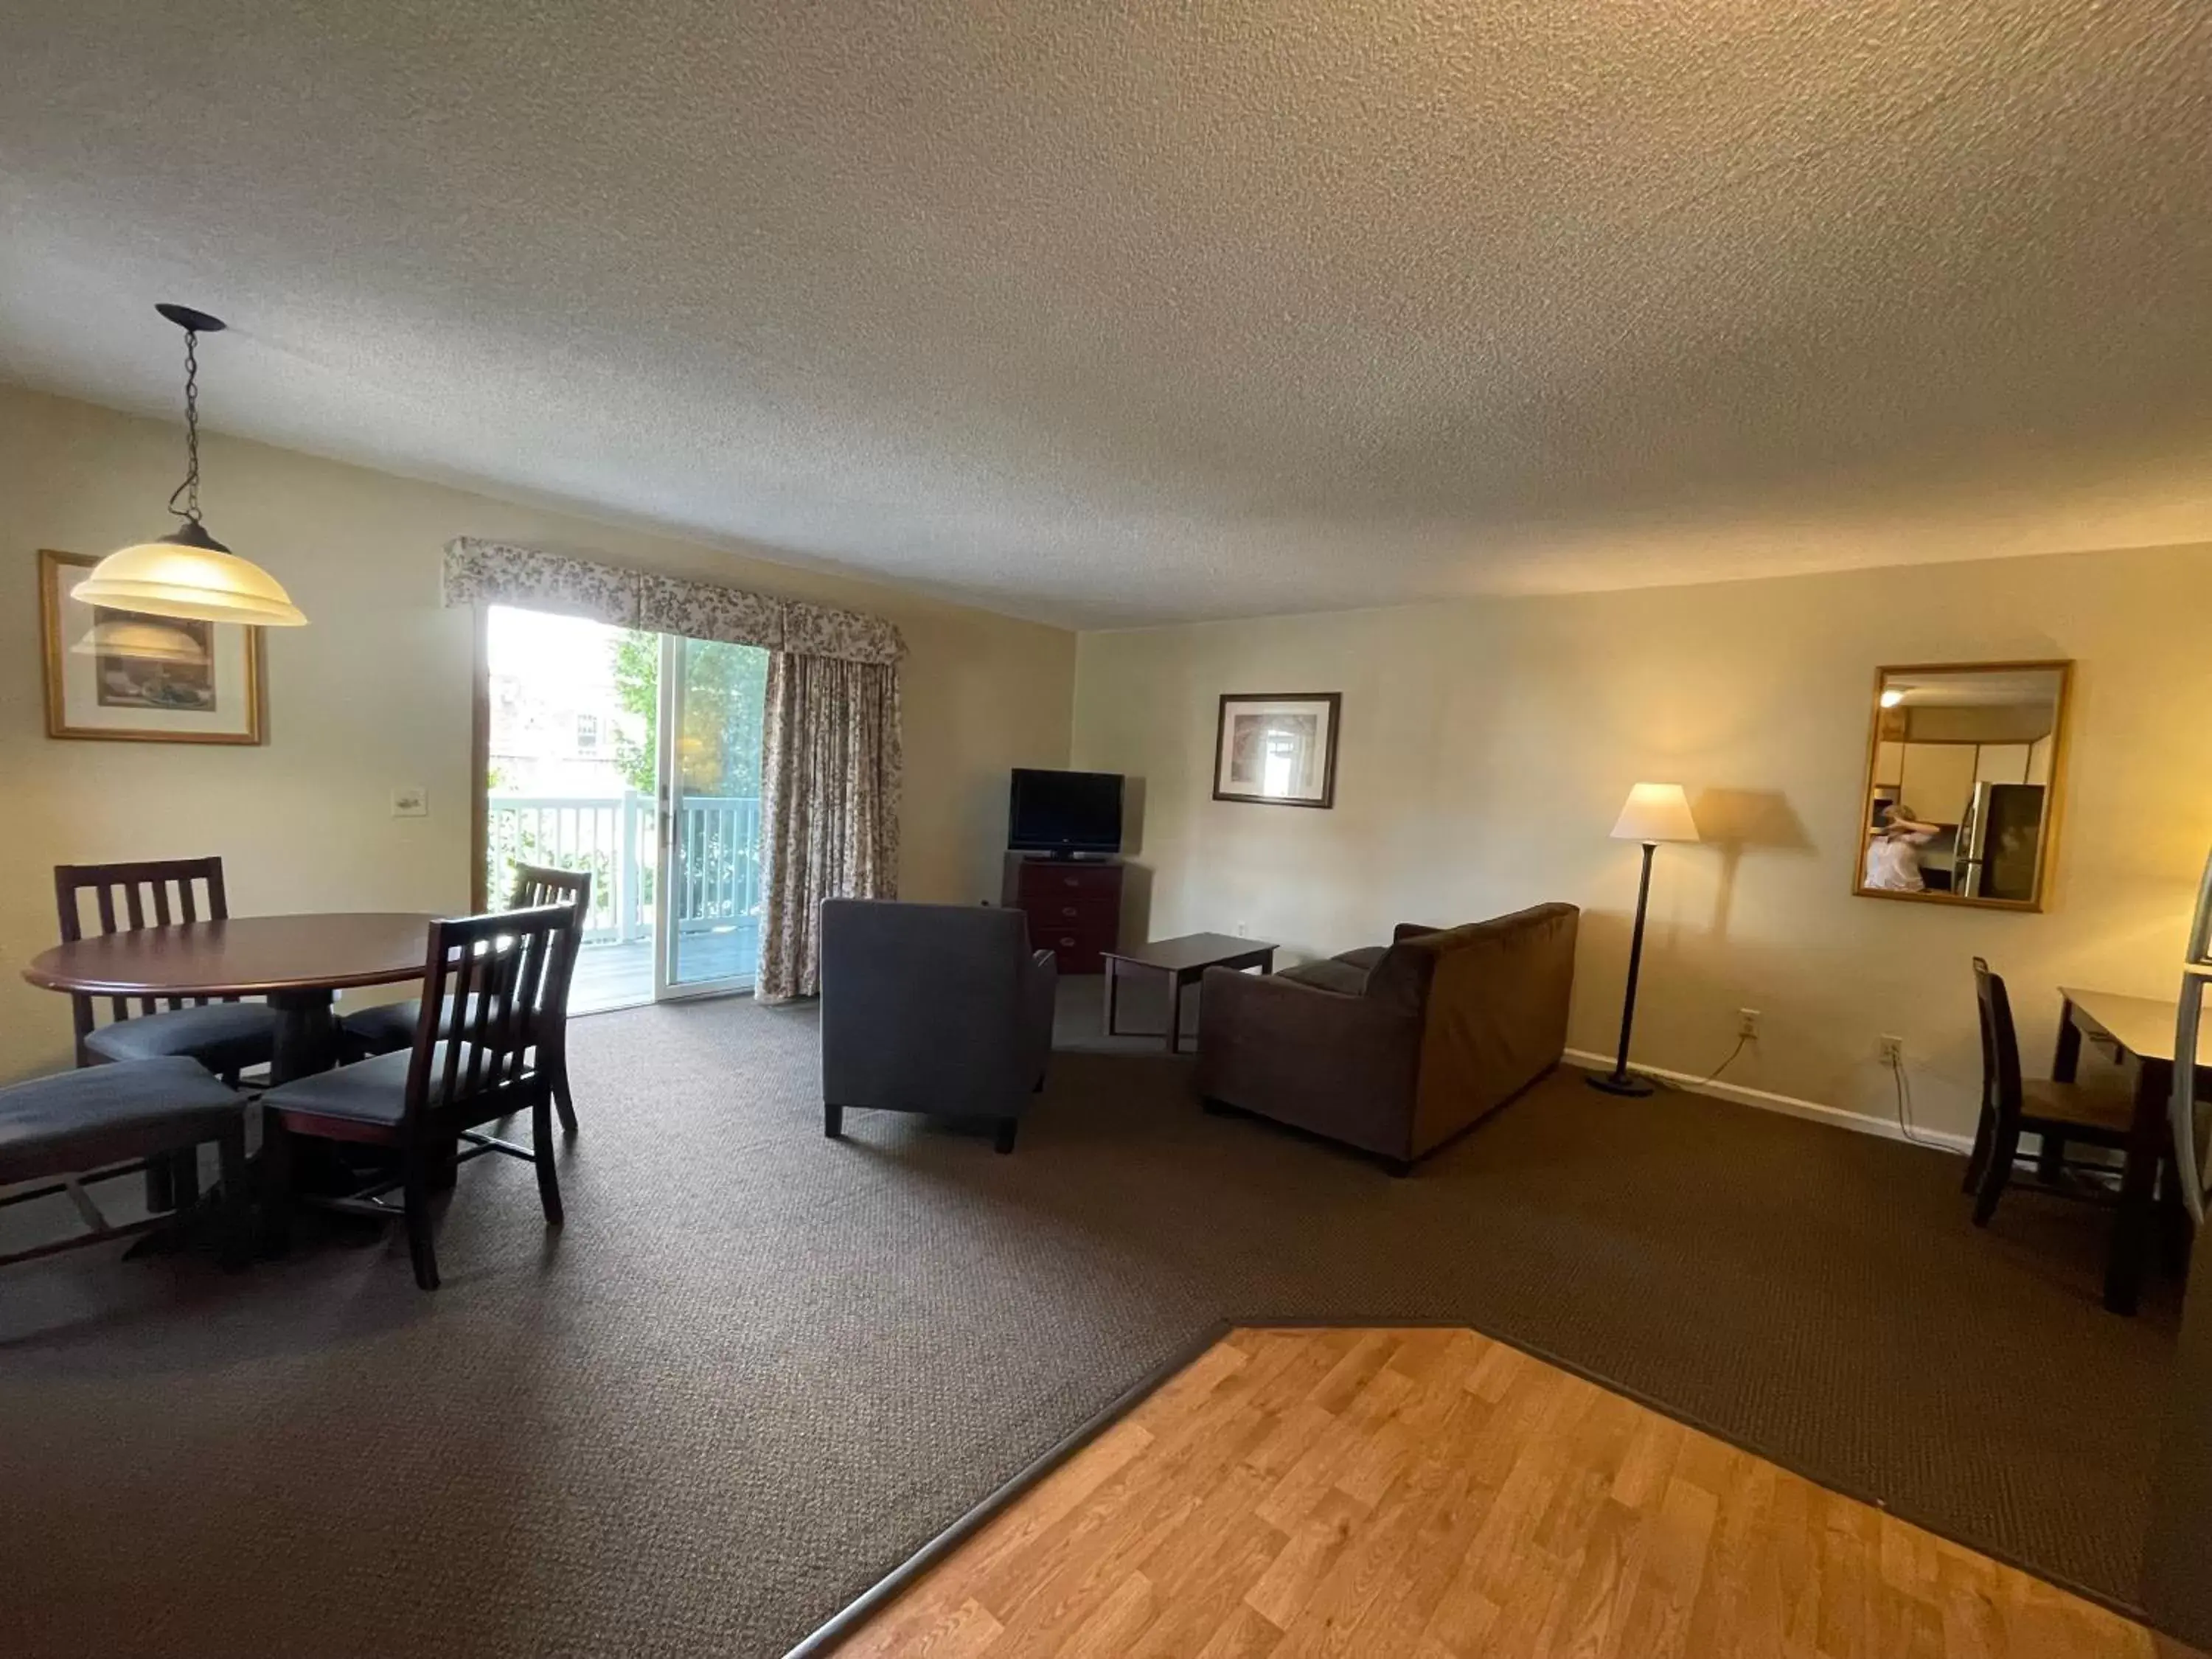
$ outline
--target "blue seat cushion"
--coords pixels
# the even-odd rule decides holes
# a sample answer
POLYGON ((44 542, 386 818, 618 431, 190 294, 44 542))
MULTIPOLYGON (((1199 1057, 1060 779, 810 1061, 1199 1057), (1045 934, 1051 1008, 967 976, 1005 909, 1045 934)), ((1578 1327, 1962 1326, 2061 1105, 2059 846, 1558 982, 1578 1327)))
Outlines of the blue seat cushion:
POLYGON ((59 1157, 75 1142, 125 1131, 173 1128, 166 1144, 185 1147, 242 1127, 244 1099, 193 1060, 173 1056, 113 1063, 29 1080, 0 1089, 0 1180, 25 1178, 8 1172, 34 1160, 42 1167, 67 1167, 59 1157))
MULTIPOLYGON (((405 1086, 412 1058, 411 1050, 398 1050, 301 1079, 266 1092, 260 1097, 265 1109, 396 1127, 404 1119, 405 1086)), ((431 1073, 431 1103, 441 1103, 447 1043, 440 1042, 434 1050, 431 1073)), ((471 1056, 465 1044, 456 1075, 458 1083, 465 1084, 471 1056)))
POLYGON ((369 1052, 377 1054, 411 1047, 419 1021, 422 1004, 419 998, 377 1006, 347 1015, 341 1023, 345 1031, 369 1052))
POLYGON ((279 1014, 265 1003, 216 1003, 138 1016, 96 1028, 85 1040, 86 1049, 105 1060, 122 1061, 181 1056, 195 1060, 214 1073, 232 1073, 270 1060, 274 1048, 279 1014))
MULTIPOLYGON (((412 1047, 421 1013, 421 999, 412 1000, 374 1006, 344 1017, 340 1024, 368 1053, 379 1054, 412 1047)), ((472 995, 463 1019, 464 1027, 475 1018, 475 999, 472 995)))

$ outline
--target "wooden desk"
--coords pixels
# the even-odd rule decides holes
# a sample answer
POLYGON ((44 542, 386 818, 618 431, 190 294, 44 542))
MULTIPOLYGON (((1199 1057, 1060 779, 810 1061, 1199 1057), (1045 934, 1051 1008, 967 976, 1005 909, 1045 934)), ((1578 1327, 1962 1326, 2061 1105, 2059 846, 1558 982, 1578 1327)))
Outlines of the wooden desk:
MULTIPOLYGON (((2104 1303, 2116 1313, 2135 1312, 2154 1229, 2158 1169, 2168 1152, 2168 1107, 2172 1090, 2178 1002, 2076 988, 2060 988, 2064 1002, 2051 1072, 2054 1080, 2075 1081, 2084 1035, 2121 1059, 2136 1062, 2133 1109, 2106 1276, 2104 1303)), ((2203 1033, 2196 1061, 2200 1067, 2212 1067, 2212 1029, 2203 1033)))

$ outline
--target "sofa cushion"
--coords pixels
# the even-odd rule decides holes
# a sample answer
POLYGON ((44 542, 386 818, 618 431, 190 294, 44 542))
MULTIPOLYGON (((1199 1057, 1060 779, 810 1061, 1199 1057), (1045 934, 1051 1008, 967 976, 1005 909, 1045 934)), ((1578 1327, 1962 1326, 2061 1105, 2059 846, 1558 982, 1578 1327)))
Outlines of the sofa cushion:
POLYGON ((1358 996, 1364 992, 1369 976, 1368 969, 1339 959, 1316 959, 1287 969, 1275 976, 1289 981, 1344 995, 1358 996))

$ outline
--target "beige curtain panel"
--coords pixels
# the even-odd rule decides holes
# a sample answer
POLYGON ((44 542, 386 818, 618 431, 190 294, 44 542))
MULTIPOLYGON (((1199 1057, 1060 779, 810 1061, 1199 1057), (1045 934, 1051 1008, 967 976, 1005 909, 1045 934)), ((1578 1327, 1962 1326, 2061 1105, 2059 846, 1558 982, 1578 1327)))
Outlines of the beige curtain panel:
POLYGON ((767 685, 763 801, 767 869, 756 997, 769 1003, 817 994, 820 988, 820 907, 828 897, 896 897, 902 764, 898 674, 895 665, 778 652, 770 658, 767 685))
POLYGON ((448 544, 445 556, 442 592, 446 605, 501 604, 586 617, 614 625, 866 664, 894 665, 904 653, 903 640, 896 626, 879 617, 764 595, 727 585, 655 575, 616 566, 476 538, 459 538, 448 544))

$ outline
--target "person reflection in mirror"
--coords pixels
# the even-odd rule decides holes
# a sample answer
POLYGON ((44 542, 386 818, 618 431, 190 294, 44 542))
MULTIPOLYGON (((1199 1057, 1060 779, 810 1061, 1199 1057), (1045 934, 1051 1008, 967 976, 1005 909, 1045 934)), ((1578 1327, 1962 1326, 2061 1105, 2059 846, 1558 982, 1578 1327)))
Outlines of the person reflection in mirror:
POLYGON ((1918 821, 1905 805, 1900 801, 1883 807, 1881 826, 1872 830, 1867 848, 1863 886, 1871 891, 1920 892, 1927 890, 1918 860, 1918 849, 1942 833, 1942 826, 1918 821))

